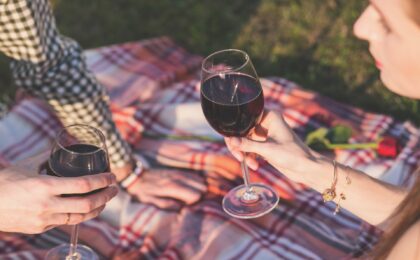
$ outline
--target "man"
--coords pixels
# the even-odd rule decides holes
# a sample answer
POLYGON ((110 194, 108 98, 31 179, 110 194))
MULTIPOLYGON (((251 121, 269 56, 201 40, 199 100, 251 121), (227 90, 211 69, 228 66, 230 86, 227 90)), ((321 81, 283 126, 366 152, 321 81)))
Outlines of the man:
MULTIPOLYGON (((105 90, 87 69, 81 47, 74 41, 58 33, 48 0, 0 0, 0 50, 12 59, 11 70, 15 84, 33 95, 46 101, 53 109, 63 125, 80 124, 87 124, 99 129, 104 133, 110 158, 111 170, 116 176, 116 180, 123 184, 124 188, 138 199, 146 203, 152 203, 163 208, 173 208, 182 203, 191 204, 200 198, 201 192, 205 190, 204 184, 200 183, 200 189, 190 187, 190 173, 167 170, 145 170, 144 165, 133 157, 130 147, 121 137, 113 121, 108 104, 109 98, 105 90), (155 189, 164 184, 166 189, 155 189)), ((32 233, 40 232, 60 224, 75 224, 99 214, 108 200, 115 196, 114 187, 110 187, 94 195, 85 196, 81 204, 74 202, 64 203, 64 198, 58 197, 60 193, 83 193, 94 188, 107 187, 115 182, 109 174, 69 179, 33 175, 33 164, 25 167, 20 166, 4 169, 0 174, 0 191, 6 189, 12 194, 5 197, 4 205, 13 205, 15 200, 19 197, 22 213, 26 209, 29 214, 46 215, 51 216, 36 220, 36 225, 29 227, 30 223, 16 223, 7 227, 0 226, 0 230, 32 233), (53 208, 59 200, 67 205, 73 205, 76 212, 61 212, 68 207, 53 208), (28 192, 25 187, 38 191, 38 196, 24 196, 28 192), (72 186, 79 182, 86 186, 78 189, 72 186), (39 209, 32 212, 25 206, 39 209), (82 209, 76 209, 78 204, 82 209)), ((0 221, 16 214, 14 207, 0 206, 0 221)))

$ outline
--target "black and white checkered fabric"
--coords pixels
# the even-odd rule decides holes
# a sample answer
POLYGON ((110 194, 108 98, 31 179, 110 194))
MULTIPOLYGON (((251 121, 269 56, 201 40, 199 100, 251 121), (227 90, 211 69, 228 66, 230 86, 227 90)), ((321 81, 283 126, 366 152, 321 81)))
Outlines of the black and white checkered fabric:
POLYGON ((16 85, 23 88, 30 93, 47 101, 53 108, 64 125, 79 124, 87 124, 102 130, 106 137, 111 164, 117 167, 122 166, 131 160, 131 150, 127 143, 122 139, 113 122, 108 104, 109 98, 104 89, 87 69, 81 47, 76 42, 59 34, 48 0, 0 0, 0 50, 12 59, 11 68, 14 80, 16 85))

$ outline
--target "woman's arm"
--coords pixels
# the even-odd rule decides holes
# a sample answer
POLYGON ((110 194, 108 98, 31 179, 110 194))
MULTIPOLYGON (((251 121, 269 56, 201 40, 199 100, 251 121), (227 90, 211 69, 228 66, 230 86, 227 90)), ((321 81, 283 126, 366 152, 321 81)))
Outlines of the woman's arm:
MULTIPOLYGON (((374 225, 382 224, 394 211, 406 196, 407 191, 375 179, 364 173, 342 165, 337 164, 337 174, 336 197, 335 202, 338 202, 341 193, 345 195, 345 200, 340 200, 340 206, 350 211, 361 218, 374 225), (347 179, 350 180, 350 184, 347 183, 347 179)), ((321 193, 331 186, 333 179, 334 167, 331 160, 322 157, 314 160, 309 160, 307 165, 301 165, 307 169, 302 172, 303 183, 321 193)))
MULTIPOLYGON (((226 142, 235 157, 240 161, 243 157, 241 152, 248 152, 257 154, 261 156, 274 167, 289 178, 297 182, 303 183, 321 193, 326 189, 331 188, 334 178, 334 170, 333 161, 322 156, 313 151, 308 147, 294 134, 293 130, 289 127, 280 114, 273 112, 269 112, 264 115, 261 123, 257 126, 255 131, 250 138, 226 138, 226 142)), ((396 187, 392 186, 370 177, 362 172, 349 168, 347 169, 342 165, 337 164, 337 183, 335 187, 336 197, 336 203, 342 192, 346 198, 340 201, 340 206, 352 212, 368 222, 376 225, 385 221, 405 197, 406 192, 396 187), (347 185, 346 178, 347 174, 351 183, 347 185)), ((257 161, 247 157, 247 162, 250 167, 254 169, 258 167, 257 161)))

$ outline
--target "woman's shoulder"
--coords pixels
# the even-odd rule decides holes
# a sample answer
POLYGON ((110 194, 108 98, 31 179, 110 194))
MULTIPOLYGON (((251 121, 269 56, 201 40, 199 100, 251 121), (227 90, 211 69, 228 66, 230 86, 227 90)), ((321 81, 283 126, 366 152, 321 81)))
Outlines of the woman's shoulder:
POLYGON ((387 259, 413 259, 420 260, 420 220, 419 220, 411 226, 401 237, 396 244, 387 259))

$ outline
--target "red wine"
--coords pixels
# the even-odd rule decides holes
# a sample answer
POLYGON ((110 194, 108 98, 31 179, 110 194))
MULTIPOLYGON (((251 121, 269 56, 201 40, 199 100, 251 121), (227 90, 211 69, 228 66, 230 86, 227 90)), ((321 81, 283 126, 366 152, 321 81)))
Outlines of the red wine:
POLYGON ((61 177, 77 177, 102 173, 105 172, 109 172, 109 164, 106 151, 96 146, 88 144, 76 144, 58 150, 52 154, 49 160, 49 166, 47 170, 48 174, 61 177))
POLYGON ((201 101, 202 109, 206 118, 209 123, 216 131, 225 136, 236 136, 241 137, 246 136, 255 125, 260 121, 264 106, 264 101, 262 88, 258 80, 250 76, 239 73, 229 73, 231 74, 217 75, 213 76, 207 79, 202 83, 201 90, 201 101))

